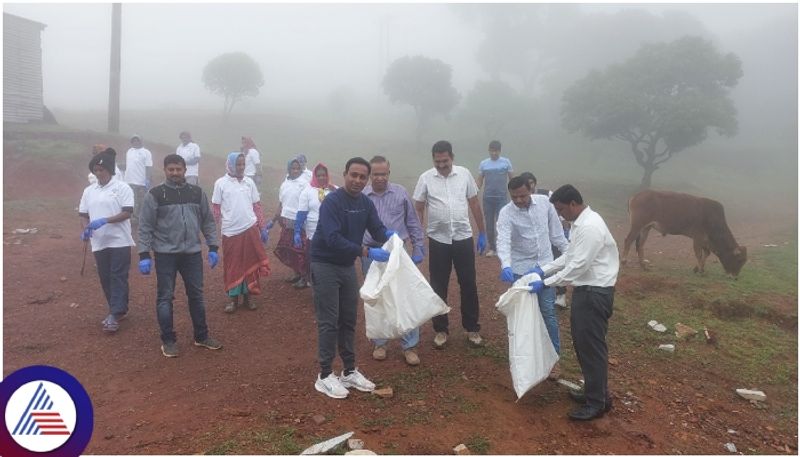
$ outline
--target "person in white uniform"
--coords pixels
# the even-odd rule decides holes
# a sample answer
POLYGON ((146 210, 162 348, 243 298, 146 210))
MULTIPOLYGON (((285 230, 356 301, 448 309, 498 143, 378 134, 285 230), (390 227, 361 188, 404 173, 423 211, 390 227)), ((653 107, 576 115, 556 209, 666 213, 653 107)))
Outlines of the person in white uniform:
POLYGON ((152 178, 152 170, 153 164, 151 151, 143 147, 141 137, 135 134, 130 140, 131 148, 127 151, 126 156, 125 180, 134 192, 134 212, 132 218, 133 223, 137 223, 145 194, 150 185, 152 178))
POLYGON ((193 185, 198 185, 199 179, 199 163, 201 156, 200 147, 192 141, 191 133, 187 131, 182 131, 179 136, 181 142, 176 149, 176 153, 182 157, 186 163, 186 175, 185 173, 186 182, 193 185))

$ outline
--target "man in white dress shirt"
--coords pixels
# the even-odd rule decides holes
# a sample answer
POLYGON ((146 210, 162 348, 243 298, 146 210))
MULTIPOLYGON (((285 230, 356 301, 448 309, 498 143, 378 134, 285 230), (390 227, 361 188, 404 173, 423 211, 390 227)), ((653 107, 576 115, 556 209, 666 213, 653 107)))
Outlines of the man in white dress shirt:
MULTIPOLYGON (((447 302, 449 279, 454 266, 460 287, 462 325, 466 331, 469 342, 476 347, 484 344, 480 334, 479 309, 475 269, 475 251, 469 213, 471 212, 479 230, 477 249, 482 255, 486 248, 486 234, 483 215, 477 195, 478 188, 474 179, 468 169, 453 164, 452 144, 443 140, 433 144, 432 155, 434 166, 420 176, 412 197, 421 223, 425 228, 425 208, 429 216, 426 231, 429 241, 429 266, 431 287, 443 301, 447 302)), ((449 331, 449 320, 446 314, 432 318, 435 333, 434 347, 441 350, 447 342, 449 331)))
POLYGON ((609 319, 613 311, 614 288, 619 268, 619 256, 616 243, 602 217, 585 204, 579 191, 569 183, 556 190, 550 198, 560 216, 573 223, 570 234, 571 242, 564 255, 541 268, 547 279, 530 282, 531 292, 539 293, 545 287, 570 284, 574 286, 571 307, 570 325, 574 348, 585 380, 585 393, 570 391, 571 397, 582 405, 568 414, 571 420, 590 420, 600 417, 611 409, 611 398, 608 388, 608 352, 606 339, 609 319))
POLYGON ((199 146, 191 140, 191 133, 187 131, 182 131, 179 136, 181 142, 176 149, 176 153, 185 159, 186 165, 186 171, 185 178, 187 183, 194 185, 198 185, 199 179, 199 162, 201 155, 199 146))
MULTIPOLYGON (((554 261, 552 246, 556 246, 562 253, 570 246, 564 235, 559 218, 554 207, 546 195, 532 194, 529 181, 524 176, 518 176, 511 179, 507 185, 512 201, 500 209, 497 225, 497 253, 501 263, 501 271, 500 280, 511 283, 532 271, 541 272, 540 266, 554 261)), ((538 295, 539 308, 556 353, 560 354, 560 342, 558 321, 555 309, 555 287, 545 287, 538 295)), ((558 379, 560 365, 556 364, 550 374, 550 379, 558 379)))

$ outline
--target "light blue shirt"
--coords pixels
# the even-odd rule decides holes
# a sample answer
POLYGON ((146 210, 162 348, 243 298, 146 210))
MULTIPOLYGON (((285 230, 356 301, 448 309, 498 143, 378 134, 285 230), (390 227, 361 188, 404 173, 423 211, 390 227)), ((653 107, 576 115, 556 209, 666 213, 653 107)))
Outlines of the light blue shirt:
POLYGON ((566 252, 570 242, 564 237, 563 229, 555 208, 549 201, 547 196, 535 194, 531 196, 531 204, 526 208, 519 208, 511 201, 500 210, 497 223, 497 254, 500 259, 502 268, 511 267, 515 274, 523 275, 537 264, 542 266, 553 261, 552 246, 554 245, 562 252, 566 252))
POLYGON ((497 161, 490 158, 485 159, 480 163, 479 170, 480 176, 484 177, 484 197, 505 197, 507 193, 508 174, 513 172, 511 161, 504 157, 498 157, 497 161))

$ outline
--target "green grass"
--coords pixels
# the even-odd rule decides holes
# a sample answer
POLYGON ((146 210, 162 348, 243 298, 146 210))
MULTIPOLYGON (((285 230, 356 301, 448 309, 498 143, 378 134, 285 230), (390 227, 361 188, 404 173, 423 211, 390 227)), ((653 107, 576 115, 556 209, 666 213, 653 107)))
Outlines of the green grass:
POLYGON ((255 431, 248 431, 242 432, 235 436, 212 446, 204 453, 207 455, 219 455, 253 453, 264 454, 295 455, 300 453, 306 446, 301 445, 298 441, 298 434, 295 429, 288 427, 277 427, 277 428, 255 431))
POLYGON ((239 448, 240 443, 236 440, 231 439, 215 445, 209 449, 203 454, 208 455, 222 455, 235 454, 233 451, 239 448))
POLYGON ((45 159, 74 157, 82 154, 88 157, 88 152, 85 146, 74 142, 62 140, 38 139, 23 139, 10 141, 6 142, 22 155, 39 157, 45 159))
POLYGON ((490 441, 485 437, 481 435, 471 435, 464 443, 468 448, 472 454, 484 455, 488 454, 489 450, 491 446, 490 441))

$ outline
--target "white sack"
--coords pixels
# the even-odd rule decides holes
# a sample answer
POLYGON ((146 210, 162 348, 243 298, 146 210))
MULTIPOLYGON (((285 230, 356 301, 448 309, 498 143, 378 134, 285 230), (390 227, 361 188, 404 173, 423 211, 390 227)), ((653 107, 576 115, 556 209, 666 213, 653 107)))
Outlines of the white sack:
POLYGON ((519 399, 530 389, 546 378, 559 358, 550 339, 548 332, 539 308, 538 295, 530 293, 528 283, 540 279, 535 272, 518 279, 499 299, 495 306, 499 312, 506 316, 508 329, 510 367, 514 389, 519 399))
POLYGON ((367 337, 371 339, 395 339, 422 325, 435 316, 448 313, 450 309, 433 290, 405 250, 402 241, 397 235, 393 235, 382 247, 391 253, 388 262, 372 262, 364 283, 360 290, 360 295, 364 302, 367 337))

